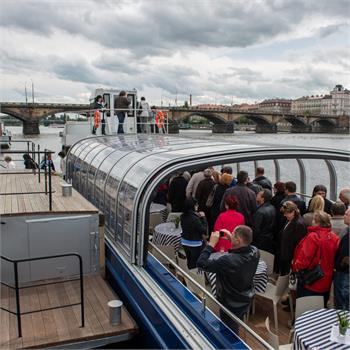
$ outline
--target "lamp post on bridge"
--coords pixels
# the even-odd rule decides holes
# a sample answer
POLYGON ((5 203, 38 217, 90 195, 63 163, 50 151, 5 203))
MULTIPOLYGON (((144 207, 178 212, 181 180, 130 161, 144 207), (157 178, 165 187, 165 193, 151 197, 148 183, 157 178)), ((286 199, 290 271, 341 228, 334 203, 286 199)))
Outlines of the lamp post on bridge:
POLYGON ((25 100, 27 105, 28 105, 28 101, 27 92, 26 83, 27 83, 25 80, 25 100))
POLYGON ((32 102, 34 105, 34 84, 32 79, 30 77, 30 79, 32 83, 32 102))

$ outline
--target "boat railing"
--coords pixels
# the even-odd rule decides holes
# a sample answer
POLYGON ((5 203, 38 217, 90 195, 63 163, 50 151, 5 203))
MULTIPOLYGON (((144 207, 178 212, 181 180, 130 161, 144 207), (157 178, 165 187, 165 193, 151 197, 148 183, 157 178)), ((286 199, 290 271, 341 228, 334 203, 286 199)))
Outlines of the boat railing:
POLYGON ((23 315, 52 310, 62 308, 70 307, 80 305, 81 311, 81 327, 85 327, 84 306, 84 297, 83 274, 83 270, 82 259, 80 255, 76 253, 66 253, 57 255, 36 257, 32 258, 18 259, 11 259, 5 256, 1 255, 1 259, 11 263, 13 263, 14 271, 14 286, 6 283, 0 280, 1 284, 11 289, 15 290, 15 294, 16 312, 0 306, 0 309, 10 313, 17 316, 17 321, 18 337, 22 337, 22 329, 21 316, 23 315), (19 286, 18 269, 18 264, 22 263, 27 262, 52 259, 64 257, 68 257, 72 256, 77 258, 79 263, 79 278, 75 278, 58 281, 21 286, 19 286), (80 302, 51 307, 49 308, 33 310, 31 311, 21 312, 20 295, 20 290, 25 289, 61 283, 66 283, 78 280, 80 281, 80 302))
MULTIPOLYGON (((19 195, 24 195, 43 194, 48 195, 49 210, 52 211, 52 195, 55 191, 52 190, 52 170, 50 162, 47 162, 48 158, 48 155, 54 154, 55 152, 46 149, 42 151, 40 149, 40 145, 37 145, 37 151, 35 151, 35 145, 32 141, 32 149, 28 153, 29 145, 30 141, 29 140, 27 149, 17 150, 5 150, 0 151, 0 154, 22 154, 26 153, 32 155, 32 159, 36 165, 31 172, 25 171, 15 171, 8 170, 4 171, 0 171, 0 175, 18 175, 22 174, 24 175, 33 174, 38 176, 38 183, 41 183, 41 175, 44 175, 44 191, 38 191, 16 192, 7 192, 0 193, 0 196, 19 195), (43 159, 45 162, 44 171, 41 171, 40 166, 40 156, 43 155, 43 159), (36 157, 37 155, 38 162, 36 163, 36 157), (38 168, 35 168, 37 164, 38 168)), ((28 141, 18 141, 21 142, 26 142, 28 141)))
POLYGON ((235 322, 251 335, 257 341, 263 346, 267 349, 272 350, 274 349, 261 337, 256 333, 249 327, 240 319, 236 316, 227 308, 217 300, 215 296, 207 290, 194 279, 185 271, 172 260, 165 254, 155 245, 150 241, 149 244, 160 256, 166 260, 168 264, 175 268, 175 270, 179 272, 184 276, 204 294, 202 296, 198 296, 201 300, 202 306, 202 310, 205 311, 207 307, 206 304, 207 297, 209 298, 235 322))
MULTIPOLYGON (((152 130, 148 133, 156 133, 161 130, 167 134, 169 130, 169 118, 166 109, 156 109, 164 112, 164 119, 162 127, 159 127, 155 115, 150 115, 147 117, 143 117, 137 114, 142 111, 142 109, 136 108, 131 108, 125 113, 132 113, 132 117, 136 117, 137 119, 135 125, 141 128, 141 133, 144 126, 152 130)), ((67 112, 65 113, 79 114, 86 117, 92 131, 94 124, 94 116, 96 111, 100 112, 101 124, 109 125, 114 122, 109 118, 112 111, 114 116, 117 119, 116 113, 119 111, 125 111, 125 109, 109 108, 105 108, 101 109, 87 109, 75 111, 67 112)), ((86 121, 80 121, 68 120, 74 122, 74 124, 86 124, 86 121)))

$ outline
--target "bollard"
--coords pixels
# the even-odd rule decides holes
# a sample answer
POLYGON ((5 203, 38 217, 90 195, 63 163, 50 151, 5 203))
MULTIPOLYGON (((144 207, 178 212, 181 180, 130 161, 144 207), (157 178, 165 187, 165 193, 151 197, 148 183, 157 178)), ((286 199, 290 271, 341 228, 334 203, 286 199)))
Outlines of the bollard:
POLYGON ((121 308, 123 304, 123 302, 119 300, 112 300, 108 302, 109 312, 110 321, 111 325, 117 325, 121 323, 121 308))
POLYGON ((63 183, 61 184, 62 190, 62 196, 67 197, 72 196, 72 185, 70 184, 63 183))

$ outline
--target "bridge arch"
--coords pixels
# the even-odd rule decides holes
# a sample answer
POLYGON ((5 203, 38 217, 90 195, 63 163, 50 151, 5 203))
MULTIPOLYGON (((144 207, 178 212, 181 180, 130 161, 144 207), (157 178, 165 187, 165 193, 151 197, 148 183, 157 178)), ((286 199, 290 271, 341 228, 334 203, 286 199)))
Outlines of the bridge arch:
POLYGON ((318 118, 311 122, 311 125, 317 125, 325 127, 332 127, 336 126, 336 121, 334 119, 324 118, 318 118))
POLYGON ((301 127, 305 127, 309 125, 302 119, 302 118, 294 116, 284 116, 284 119, 291 124, 293 125, 291 126, 301 127))
POLYGON ((241 116, 239 117, 244 117, 258 125, 267 126, 269 126, 273 124, 264 117, 265 116, 257 115, 244 114, 241 116))
POLYGON ((185 114, 179 119, 177 120, 180 122, 184 120, 193 116, 200 116, 205 118, 210 122, 214 123, 215 124, 222 124, 227 123, 227 121, 224 117, 219 114, 207 112, 191 112, 187 114, 185 114))

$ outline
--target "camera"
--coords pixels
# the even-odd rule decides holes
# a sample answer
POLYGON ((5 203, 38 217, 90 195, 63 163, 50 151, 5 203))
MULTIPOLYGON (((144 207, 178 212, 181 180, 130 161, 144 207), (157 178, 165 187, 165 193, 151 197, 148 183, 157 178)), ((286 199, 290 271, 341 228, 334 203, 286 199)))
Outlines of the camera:
POLYGON ((219 231, 220 237, 224 237, 225 236, 225 232, 223 231, 219 231))

